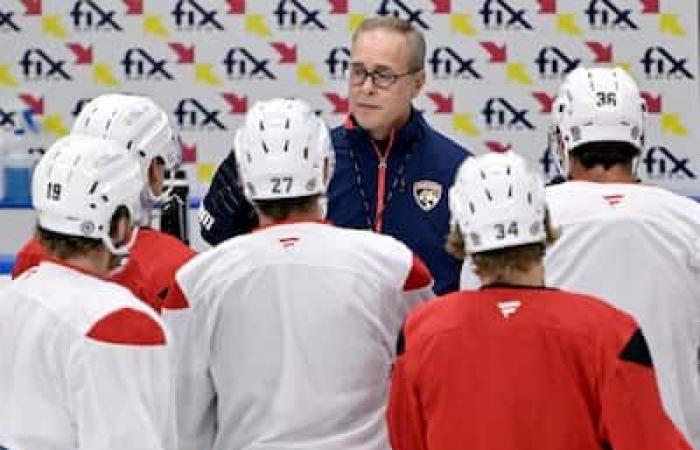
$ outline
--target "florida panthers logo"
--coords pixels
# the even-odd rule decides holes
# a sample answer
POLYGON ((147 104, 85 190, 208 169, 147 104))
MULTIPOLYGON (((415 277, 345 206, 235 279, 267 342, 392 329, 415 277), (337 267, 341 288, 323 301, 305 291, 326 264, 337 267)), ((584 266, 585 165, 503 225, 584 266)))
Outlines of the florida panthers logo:
POLYGON ((413 193, 415 201, 421 209, 427 212, 435 208, 440 201, 442 194, 442 185, 437 182, 428 180, 423 180, 413 183, 413 193))

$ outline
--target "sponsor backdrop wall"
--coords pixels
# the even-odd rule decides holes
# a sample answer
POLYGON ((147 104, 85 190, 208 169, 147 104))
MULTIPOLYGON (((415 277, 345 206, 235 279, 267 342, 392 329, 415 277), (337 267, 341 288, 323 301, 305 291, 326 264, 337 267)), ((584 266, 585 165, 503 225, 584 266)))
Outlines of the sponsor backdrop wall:
POLYGON ((120 91, 149 95, 170 112, 184 143, 184 158, 195 196, 202 194, 218 163, 231 148, 233 132, 252 102, 274 96, 300 96, 316 107, 330 125, 338 125, 347 112, 346 83, 351 32, 366 15, 389 14, 408 19, 427 34, 428 44, 426 67, 429 83, 416 104, 436 127, 475 152, 513 148, 527 156, 548 175, 554 174, 553 160, 546 154, 547 131, 553 96, 562 77, 576 66, 619 65, 629 70, 641 85, 649 110, 648 147, 640 162, 641 177, 685 194, 700 196, 698 152, 698 0, 280 0, 1 0, 0 5, 0 128, 25 131, 27 146, 40 147, 66 132, 85 101, 103 92, 120 91))

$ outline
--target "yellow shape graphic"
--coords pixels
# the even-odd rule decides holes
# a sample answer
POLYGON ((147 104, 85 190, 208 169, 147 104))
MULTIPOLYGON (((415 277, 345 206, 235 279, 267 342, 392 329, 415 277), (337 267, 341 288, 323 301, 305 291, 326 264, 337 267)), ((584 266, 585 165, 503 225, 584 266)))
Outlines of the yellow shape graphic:
POLYGON ((453 33, 457 33, 462 34, 468 36, 473 36, 477 34, 477 30, 472 26, 471 21, 471 16, 468 14, 456 13, 450 15, 451 30, 453 33))
POLYGON ((268 37, 272 35, 272 33, 269 28, 266 21, 266 16, 263 14, 247 14, 245 18, 245 31, 249 34, 254 35, 260 37, 268 37))
POLYGON ((660 123, 662 132, 676 136, 686 136, 689 134, 689 130, 685 127, 681 121, 681 116, 677 113, 665 113, 661 115, 660 123))
POLYGON ((526 66, 522 63, 510 63, 506 65, 506 80, 509 82, 513 82, 519 84, 526 85, 530 85, 533 83, 532 79, 528 73, 526 66))
POLYGON ((318 73, 313 63, 299 63, 297 69, 297 80, 300 84, 319 85, 323 84, 323 79, 318 73))
POLYGON ((659 21, 659 29, 662 33, 666 33, 675 36, 685 36, 686 32, 682 26, 680 22, 678 14, 672 13, 664 13, 660 14, 659 21))
POLYGON ((584 33, 577 23, 575 14, 571 13, 561 13, 557 14, 556 23, 556 28, 558 32, 574 36, 580 36, 584 33))
POLYGON ((213 64, 207 63, 197 63, 195 66, 195 80, 200 83, 204 84, 213 85, 220 85, 222 82, 220 78, 215 73, 213 64))
POLYGON ((475 125, 472 119, 473 114, 469 113, 462 113, 458 114, 454 114, 452 118, 452 126, 455 131, 460 132, 469 136, 478 136, 480 132, 479 128, 475 125))
POLYGON ((110 66, 105 63, 95 63, 93 69, 93 81, 95 84, 99 84, 107 86, 117 86, 119 83, 117 79, 112 72, 110 66))
POLYGON ((154 14, 147 14, 144 16, 142 30, 146 34, 152 34, 158 37, 169 37, 169 32, 166 26, 163 25, 162 18, 160 15, 154 14))
POLYGON ((64 27, 61 22, 61 16, 58 14, 51 14, 49 15, 45 15, 42 19, 42 32, 45 34, 59 39, 69 37, 68 31, 64 27))
POLYGON ((13 75, 9 66, 4 64, 0 64, 0 85, 11 86, 17 86, 18 82, 13 75))
POLYGON ((43 123, 44 129, 52 134, 57 137, 61 137, 67 135, 69 132, 69 130, 64 123, 60 115, 56 114, 46 116, 43 123))
POLYGON ((216 167, 216 165, 212 163, 199 163, 196 168, 196 176, 198 181, 204 183, 209 183, 212 181, 213 177, 216 167))
POLYGON ((351 31, 355 31, 366 17, 366 15, 361 13, 353 13, 348 15, 348 29, 351 31))

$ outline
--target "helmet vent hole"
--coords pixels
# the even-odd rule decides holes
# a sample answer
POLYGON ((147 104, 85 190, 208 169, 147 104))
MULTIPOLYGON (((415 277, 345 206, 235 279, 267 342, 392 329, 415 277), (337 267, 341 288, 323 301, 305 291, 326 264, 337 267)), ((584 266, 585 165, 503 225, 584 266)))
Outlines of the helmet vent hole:
POLYGON ((263 150, 267 155, 269 152, 269 150, 265 142, 263 140, 262 143, 263 150))
POLYGON ((560 104, 559 107, 559 113, 563 113, 565 109, 565 108, 564 104, 560 104))
POLYGON ((109 200, 108 196, 104 195, 101 196, 102 201, 106 203, 107 202, 109 202, 109 200))
POLYGON ((528 192, 527 197, 528 204, 532 204, 533 203, 532 194, 531 192, 528 192))
POLYGON ((252 162, 252 158, 250 153, 248 152, 247 151, 246 155, 248 163, 251 164, 252 162))
POLYGON ((303 153, 303 158, 307 160, 308 160, 309 156, 309 148, 307 147, 305 147, 303 153))
POLYGON ((286 140, 284 146, 284 148, 283 148, 285 152, 287 152, 289 147, 289 140, 286 140))
POLYGON ((486 197, 487 197, 489 201, 493 201, 493 199, 492 195, 488 189, 485 190, 486 197))
POLYGON ((513 192, 513 186, 511 185, 509 185, 508 193, 507 194, 508 198, 512 198, 513 192))
POLYGON ((621 121, 621 124, 628 127, 630 126, 630 123, 627 121, 621 121))
POLYGON ((97 207, 95 203, 90 203, 89 205, 91 209, 96 209, 96 207, 97 207))
POLYGON ((140 151, 138 153, 140 157, 144 158, 146 157, 146 153, 142 150, 138 150, 140 151))
POLYGON ((91 195, 94 194, 99 183, 98 181, 95 181, 92 185, 89 191, 90 196, 91 195))
POLYGON ((290 121, 288 117, 285 122, 285 129, 289 129, 290 125, 290 121))
POLYGON ((127 150, 131 150, 134 142, 132 141, 134 140, 130 140, 127 144, 126 146, 127 150))
POLYGON ((470 200, 469 205, 469 207, 472 214, 476 213, 475 212, 475 209, 474 205, 470 200))
POLYGON ((486 176, 484 172, 483 171, 482 169, 480 172, 480 174, 482 179, 485 180, 486 178, 486 176))
POLYGON ((262 119, 259 123, 259 127, 260 131, 264 131, 265 129, 265 127, 263 122, 262 119))
POLYGON ((511 168, 512 167, 508 166, 506 168, 506 173, 507 175, 511 175, 511 168))

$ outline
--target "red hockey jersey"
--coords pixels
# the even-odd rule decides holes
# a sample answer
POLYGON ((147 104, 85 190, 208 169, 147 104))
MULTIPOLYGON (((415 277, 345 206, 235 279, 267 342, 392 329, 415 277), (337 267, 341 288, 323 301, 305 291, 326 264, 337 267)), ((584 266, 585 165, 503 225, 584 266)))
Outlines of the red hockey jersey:
POLYGON ((458 292, 418 307, 408 318, 403 339, 399 340, 399 356, 394 366, 388 416, 391 440, 394 450, 481 450, 600 450, 691 449, 661 407, 652 363, 644 336, 631 317, 591 297, 547 289, 500 286, 473 292, 458 292))

